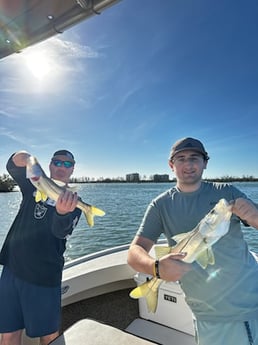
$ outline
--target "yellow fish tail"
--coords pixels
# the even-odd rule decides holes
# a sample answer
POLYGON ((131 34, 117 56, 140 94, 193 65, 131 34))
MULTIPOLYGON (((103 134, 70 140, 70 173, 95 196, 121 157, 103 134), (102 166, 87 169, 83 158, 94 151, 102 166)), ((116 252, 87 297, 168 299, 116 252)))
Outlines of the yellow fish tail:
POLYGON ((98 208, 94 206, 90 206, 90 210, 83 210, 83 212, 87 221, 88 225, 91 227, 93 227, 94 223, 94 216, 101 216, 101 217, 105 215, 105 212, 103 210, 99 209, 98 208))
POLYGON ((162 280, 155 278, 154 278, 149 281, 140 285, 134 289, 130 292, 130 297, 135 299, 139 299, 140 298, 145 297, 148 311, 154 313, 156 312, 158 301, 158 290, 159 286, 162 281, 162 280))
POLYGON ((42 201, 46 201, 48 197, 47 194, 44 193, 38 190, 36 191, 35 200, 37 202, 42 201))
POLYGON ((148 282, 145 283, 133 289, 130 293, 130 297, 136 299, 143 298, 141 297, 146 297, 148 295, 149 291, 150 290, 148 286, 148 282))
POLYGON ((91 211, 95 217, 95 215, 98 216, 104 216, 105 214, 106 213, 102 210, 94 206, 91 206, 91 211))

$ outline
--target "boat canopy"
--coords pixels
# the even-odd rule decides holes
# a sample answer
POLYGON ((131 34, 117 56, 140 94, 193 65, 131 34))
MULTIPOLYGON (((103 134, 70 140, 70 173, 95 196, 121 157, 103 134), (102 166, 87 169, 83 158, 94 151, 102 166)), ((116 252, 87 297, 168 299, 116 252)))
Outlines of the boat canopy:
POLYGON ((60 33, 74 25, 94 15, 100 14, 103 10, 116 3, 121 0, 0 0, 0 59, 12 54, 21 52, 23 49, 60 33))

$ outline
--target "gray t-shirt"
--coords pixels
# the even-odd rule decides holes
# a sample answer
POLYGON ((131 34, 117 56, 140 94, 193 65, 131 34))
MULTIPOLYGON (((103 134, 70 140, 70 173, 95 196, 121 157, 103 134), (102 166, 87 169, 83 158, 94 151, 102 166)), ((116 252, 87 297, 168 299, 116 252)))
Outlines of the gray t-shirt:
MULTIPOLYGON (((204 270, 196 263, 192 264, 193 270, 185 274, 180 283, 185 293, 187 302, 198 320, 215 321, 228 321, 236 320, 243 321, 258 318, 258 265, 253 255, 249 252, 247 244, 244 240, 239 218, 232 214, 229 232, 212 247, 215 258, 215 265, 210 265, 204 270)), ((147 209, 137 234, 155 241, 163 234, 167 237, 170 246, 176 243, 170 238, 177 234, 191 231, 200 221, 215 205, 222 197, 229 201, 241 197, 248 198, 240 190, 229 184, 202 182, 200 189, 194 192, 188 193, 181 192, 175 187, 163 193, 151 202, 147 209)))

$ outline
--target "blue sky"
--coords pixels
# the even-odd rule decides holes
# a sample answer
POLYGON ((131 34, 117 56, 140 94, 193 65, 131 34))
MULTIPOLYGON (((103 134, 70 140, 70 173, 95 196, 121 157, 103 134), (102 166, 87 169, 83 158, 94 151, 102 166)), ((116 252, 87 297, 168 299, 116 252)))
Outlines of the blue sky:
POLYGON ((204 177, 258 175, 258 123, 258 5, 256 0, 231 0, 223 1, 201 0, 123 0, 116 5, 68 30, 64 33, 0 61, 0 174, 6 173, 5 164, 12 151, 25 149, 37 157, 46 171, 51 154, 57 149, 66 148, 74 153, 77 163, 74 176, 86 176, 91 178, 124 177, 128 173, 138 172, 142 176, 149 176, 156 173, 168 173, 173 177, 166 161, 173 142, 182 137, 191 136, 202 140, 211 158, 204 177))

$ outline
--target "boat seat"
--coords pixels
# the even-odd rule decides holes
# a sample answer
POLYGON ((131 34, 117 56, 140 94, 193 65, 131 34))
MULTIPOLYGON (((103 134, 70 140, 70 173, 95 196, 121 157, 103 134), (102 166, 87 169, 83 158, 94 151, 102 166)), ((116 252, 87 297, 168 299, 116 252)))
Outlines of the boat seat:
POLYGON ((91 319, 84 319, 77 322, 69 328, 61 335, 52 342, 51 341, 51 345, 104 345, 122 345, 152 345, 157 343, 151 342, 110 326, 91 319))

